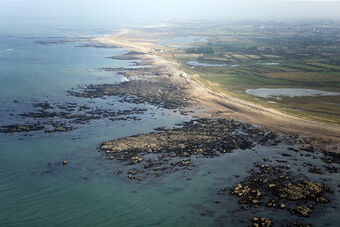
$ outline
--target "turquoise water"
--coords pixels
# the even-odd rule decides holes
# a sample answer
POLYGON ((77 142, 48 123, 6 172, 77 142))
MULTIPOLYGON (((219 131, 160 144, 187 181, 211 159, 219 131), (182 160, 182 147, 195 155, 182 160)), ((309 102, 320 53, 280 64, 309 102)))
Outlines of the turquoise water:
MULTIPOLYGON (((101 142, 114 138, 146 132, 163 125, 172 126, 187 119, 171 111, 162 110, 147 106, 149 110, 145 115, 141 116, 142 120, 137 122, 131 121, 124 121, 112 122, 108 120, 98 120, 67 133, 55 134, 29 133, 29 137, 24 134, 0 134, 0 147, 1 160, 0 175, 0 226, 9 225, 19 226, 72 225, 76 223, 89 226, 96 224, 127 224, 135 219, 129 216, 129 210, 140 211, 144 210, 142 203, 130 199, 137 196, 131 193, 131 186, 115 176, 116 171, 112 171, 112 165, 97 152, 97 147, 101 142), (63 160, 67 160, 71 163, 65 168, 59 164, 63 160), (48 166, 52 162, 52 167, 48 166)), ((43 38, 17 36, 2 36, 0 44, 0 113, 2 125, 12 121, 10 113, 21 113, 30 109, 33 101, 48 101, 54 103, 72 102, 85 103, 90 101, 67 96, 68 89, 82 85, 97 83, 119 83, 122 77, 110 72, 104 72, 97 69, 105 66, 128 67, 132 62, 109 59, 105 57, 126 53, 121 49, 81 48, 74 43, 59 45, 39 45, 34 42, 43 38)), ((114 98, 103 100, 99 99, 94 101, 100 106, 112 104, 115 110, 131 108, 137 105, 120 103, 114 98)), ((143 215, 148 216, 148 211, 143 215)))
MULTIPOLYGON (((175 226, 237 226, 240 220, 247 221, 255 215, 271 216, 283 222, 292 217, 285 211, 262 211, 236 212, 239 207, 236 197, 224 196, 222 205, 217 205, 213 202, 220 199, 215 193, 222 187, 232 187, 240 181, 252 167, 252 163, 267 158, 283 158, 277 153, 287 152, 286 147, 269 148, 265 147, 258 147, 252 150, 238 151, 210 159, 192 159, 196 166, 193 171, 172 173, 164 177, 147 180, 140 182, 130 181, 124 176, 115 175, 121 166, 115 161, 108 161, 97 149, 101 142, 112 139, 152 131, 155 127, 171 126, 190 119, 175 112, 144 105, 121 103, 116 98, 98 99, 91 100, 67 96, 66 91, 71 88, 93 83, 119 83, 123 78, 113 72, 104 72, 97 69, 101 67, 128 67, 132 62, 109 59, 105 57, 126 53, 124 49, 83 48, 77 47, 80 43, 71 43, 60 45, 37 45, 35 41, 49 39, 40 35, 1 35, 0 40, 0 113, 1 125, 16 120, 8 114, 22 113, 32 109, 32 100, 62 103, 69 102, 86 103, 93 101, 100 107, 110 106, 116 110, 136 107, 146 107, 150 110, 140 116, 142 121, 122 121, 96 120, 67 133, 46 134, 38 132, 18 134, 0 134, 0 226, 175 226), (70 165, 63 166, 59 163, 66 159, 70 165), (211 215, 202 215, 208 211, 213 211, 211 215), (234 178, 235 173, 241 178, 234 178)), ((322 217, 316 216, 307 221, 322 225, 329 223, 336 226, 340 221, 337 215, 340 209, 329 207, 323 213, 322 217)), ((324 175, 334 188, 339 181, 339 174, 324 175)), ((297 157, 297 160, 289 160, 290 164, 298 166, 305 160, 313 162, 313 158, 297 157)), ((335 194, 336 203, 339 204, 339 195, 335 194)))

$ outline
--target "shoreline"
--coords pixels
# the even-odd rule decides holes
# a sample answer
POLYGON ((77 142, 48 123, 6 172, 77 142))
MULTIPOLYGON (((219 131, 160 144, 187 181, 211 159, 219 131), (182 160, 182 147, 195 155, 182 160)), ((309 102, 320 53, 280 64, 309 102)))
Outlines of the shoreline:
MULTIPOLYGON (((119 225, 129 224, 156 225, 193 225, 199 223, 209 226, 237 225, 242 226, 274 226, 287 225, 294 226, 335 225, 339 222, 337 216, 340 188, 339 180, 340 166, 340 153, 328 152, 327 140, 311 138, 255 125, 232 119, 248 117, 263 121, 267 119, 255 117, 241 108, 248 108, 256 112, 256 105, 244 106, 236 98, 213 91, 214 86, 189 74, 184 64, 173 60, 167 53, 170 49, 164 50, 164 56, 159 49, 144 41, 128 40, 118 37, 111 46, 87 39, 83 51, 79 52, 89 60, 79 65, 85 68, 92 66, 88 74, 76 73, 72 77, 81 76, 70 88, 60 87, 63 97, 45 96, 19 100, 8 99, 9 109, 8 116, 13 116, 8 123, 19 124, 0 128, 0 135, 3 139, 4 158, 7 162, 4 181, 12 177, 18 185, 29 180, 32 186, 22 191, 20 186, 15 194, 9 189, 8 201, 9 208, 16 207, 15 201, 31 195, 43 206, 49 207, 50 199, 35 193, 37 189, 59 199, 66 204, 71 203, 77 208, 77 215, 86 217, 89 209, 81 209, 83 205, 99 215, 96 222, 113 222, 119 225), (65 188, 65 198, 60 198, 60 193, 55 194, 50 189, 56 186, 65 188), (73 197, 76 190, 81 198, 88 198, 79 202, 73 197), (124 44, 132 49, 116 49, 124 44), (57 186, 54 179, 60 179, 57 186), (169 214, 174 217, 169 221, 169 214), (100 48, 110 48, 104 51, 100 48)), ((16 223, 15 214, 9 209, 4 214, 10 217, 7 223, 16 223)), ((29 215, 22 216, 23 221, 34 224, 29 215)), ((48 216, 53 210, 46 209, 42 215, 48 216)), ((40 209, 34 204, 29 204, 32 209, 40 209)), ((82 50, 77 43, 74 50, 82 50)), ((65 50, 56 46, 54 50, 61 49, 63 54, 65 50)), ((41 221, 50 223, 50 218, 41 221)), ((54 56, 59 58, 59 51, 54 56)), ((82 223, 90 221, 85 218, 82 223)), ((48 54, 51 48, 46 48, 48 54)), ((269 115, 274 113, 264 112, 269 115)))
MULTIPOLYGON (((190 75, 183 71, 178 63, 164 58, 160 55, 158 50, 160 47, 145 40, 136 40, 128 37, 132 31, 123 30, 125 31, 109 37, 102 37, 93 39, 93 41, 106 45, 112 45, 132 51, 139 52, 138 58, 149 63, 152 67, 154 71, 160 72, 161 75, 166 77, 173 82, 180 84, 186 84, 188 91, 188 96, 202 105, 208 108, 207 114, 212 118, 231 118, 235 120, 246 122, 264 127, 291 133, 297 133, 301 135, 327 140, 329 145, 334 145, 340 143, 340 128, 336 125, 327 124, 297 117, 283 113, 275 109, 265 107, 231 96, 214 91, 193 78, 200 75, 190 75)), ((340 153, 339 148, 335 148, 335 152, 340 153)), ((200 114, 193 116, 200 118, 200 114)), ((134 75, 138 80, 139 75, 134 75)))
MULTIPOLYGON (((302 128, 294 128, 299 134, 284 131, 282 125, 293 119, 298 123, 299 120, 272 109, 267 109, 239 99, 212 91, 207 87, 192 79, 193 75, 189 75, 181 69, 179 64, 157 54, 157 50, 124 40, 120 43, 121 38, 110 42, 109 38, 99 39, 100 42, 125 48, 131 51, 111 59, 126 59, 134 61, 138 60, 138 67, 133 69, 113 68, 106 68, 106 71, 113 71, 130 78, 129 82, 116 85, 111 84, 92 86, 77 94, 82 97, 98 97, 122 95, 129 97, 134 96, 130 102, 145 102, 165 108, 182 110, 187 108, 192 110, 190 116, 197 118, 173 128, 159 127, 150 132, 110 140, 100 144, 98 150, 119 169, 116 174, 136 183, 164 177, 179 171, 185 176, 188 181, 192 180, 190 172, 197 173, 204 160, 227 156, 239 155, 243 151, 248 152, 244 159, 247 163, 247 176, 241 176, 236 172, 229 180, 234 179, 234 183, 217 180, 220 186, 214 189, 215 193, 206 203, 213 204, 208 211, 203 211, 199 214, 204 216, 213 214, 221 209, 240 213, 240 224, 250 219, 253 226, 261 225, 270 226, 274 223, 284 223, 275 216, 259 214, 274 209, 278 216, 286 217, 285 223, 293 221, 292 226, 311 226, 311 224, 305 224, 306 218, 324 216, 319 208, 332 206, 337 201, 332 196, 332 186, 324 176, 339 173, 339 157, 338 146, 330 141, 301 135, 300 130, 306 130, 306 122, 302 122, 302 128), (231 196, 237 208, 230 208, 230 200, 231 196), (277 119, 286 117, 285 121, 280 121, 275 125, 277 119), (209 109, 200 113, 202 106, 209 109), (307 161, 309 157, 318 162, 307 161), (248 210, 253 211, 250 217, 248 210), (253 154, 257 158, 249 158, 253 154), (163 105, 169 103, 175 105, 163 105)), ((224 168, 217 172, 228 171, 233 158, 223 163, 224 168)), ((225 221, 225 217, 216 216, 215 222, 225 221)), ((320 131, 317 124, 313 124, 314 127, 320 131)))

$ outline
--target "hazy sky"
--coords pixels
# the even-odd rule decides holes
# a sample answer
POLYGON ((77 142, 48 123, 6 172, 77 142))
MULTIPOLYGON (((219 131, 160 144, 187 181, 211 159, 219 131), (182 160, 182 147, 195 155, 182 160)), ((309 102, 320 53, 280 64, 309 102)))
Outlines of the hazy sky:
POLYGON ((20 20, 31 18, 46 20, 58 20, 63 21, 74 20, 85 21, 105 19, 118 22, 123 20, 137 23, 146 20, 193 19, 216 19, 220 20, 233 19, 244 19, 293 18, 325 18, 340 19, 340 1, 288 1, 268 0, 259 2, 255 0, 240 0, 236 1, 224 0, 0 0, 0 19, 9 21, 13 19, 20 20))

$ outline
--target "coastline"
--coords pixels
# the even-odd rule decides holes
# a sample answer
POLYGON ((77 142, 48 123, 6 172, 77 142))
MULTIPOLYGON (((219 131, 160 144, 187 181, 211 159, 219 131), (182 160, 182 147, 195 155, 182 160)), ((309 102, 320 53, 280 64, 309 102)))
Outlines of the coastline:
MULTIPOLYGON (((305 223, 307 217, 316 217, 325 216, 319 209, 337 203, 337 199, 333 199, 332 194, 335 190, 325 177, 334 174, 338 174, 340 131, 339 127, 296 117, 231 96, 219 93, 202 84, 196 78, 200 75, 191 75, 181 69, 180 64, 172 60, 163 48, 144 41, 129 40, 129 32, 115 36, 95 39, 94 41, 106 45, 121 47, 131 51, 121 56, 114 56, 113 59, 128 59, 136 62, 137 69, 106 68, 106 71, 115 71, 131 79, 128 84, 124 83, 118 86, 127 87, 122 94, 129 96, 133 95, 145 102, 170 109, 189 109, 190 116, 196 118, 175 128, 160 127, 151 132, 105 141, 99 147, 99 151, 121 168, 117 173, 135 182, 159 178, 178 171, 185 175, 199 170, 202 164, 199 160, 225 156, 230 157, 223 163, 224 169, 216 172, 229 171, 231 158, 228 154, 240 154, 243 150, 248 152, 244 159, 247 164, 247 175, 240 178, 240 174, 234 174, 211 198, 209 203, 215 200, 216 207, 202 213, 202 216, 209 215, 224 206, 226 210, 230 210, 230 201, 225 201, 225 197, 234 196, 239 207, 235 212, 239 212, 243 220, 251 220, 253 226, 271 226, 275 223, 284 223, 276 220, 278 216, 288 217, 284 224, 294 220, 291 226, 313 226, 305 223), (256 212, 267 211, 275 209, 276 217, 267 214, 255 217, 256 212), (161 105, 164 103, 175 103, 175 106, 161 105), (250 215, 247 211, 256 209, 250 215), (230 183, 231 179, 235 179, 235 184, 230 183)), ((100 85, 83 90, 79 95, 83 97, 98 97, 117 95, 117 85, 100 85)), ((185 180, 193 180, 190 176, 185 180)), ((224 216, 221 220, 226 221, 224 216)))
MULTIPOLYGON (((93 41, 106 45, 112 45, 126 49, 130 51, 139 52, 138 59, 151 65, 153 71, 179 85, 184 85, 187 89, 187 95, 201 105, 207 108, 206 112, 193 115, 199 118, 203 116, 211 118, 230 118, 272 129, 325 140, 323 145, 336 146, 332 150, 339 153, 338 143, 340 143, 340 129, 337 125, 333 125, 301 118, 286 114, 274 109, 265 107, 234 97, 214 91, 193 78, 200 75, 190 75, 183 71, 178 63, 165 58, 161 56, 163 52, 163 48, 153 43, 154 40, 142 39, 137 40, 133 38, 134 30, 123 30, 115 35, 93 39, 93 41)), ((138 74, 135 78, 140 79, 138 74)), ((150 79, 150 77, 146 78, 144 75, 144 79, 150 79)))
MULTIPOLYGON (((8 188, 10 193, 3 206, 17 207, 16 200, 23 201, 25 208, 27 195, 33 196, 34 202, 26 204, 35 209, 41 209, 35 206, 35 201, 50 207, 50 197, 54 195, 58 200, 78 205, 77 215, 85 217, 88 213, 87 206, 98 215, 95 220, 100 224, 102 220, 123 225, 127 223, 135 224, 152 225, 157 217, 157 225, 187 225, 201 223, 206 226, 227 225, 260 225, 264 223, 273 225, 301 223, 295 226, 306 226, 310 223, 322 225, 339 223, 337 218, 339 199, 339 154, 327 152, 327 140, 308 138, 296 134, 283 132, 272 126, 267 128, 245 123, 245 117, 252 117, 256 120, 266 121, 263 117, 258 119, 245 108, 255 111, 256 105, 246 106, 236 98, 210 90, 211 86, 188 72, 184 65, 170 57, 171 49, 164 49, 163 54, 151 38, 146 41, 142 38, 127 38, 129 34, 113 39, 114 44, 107 45, 87 40, 80 46, 87 48, 65 47, 74 51, 80 51, 87 61, 82 63, 83 68, 92 67, 88 74, 89 79, 83 77, 83 72, 79 72, 79 78, 70 89, 60 88, 60 92, 65 98, 55 99, 41 96, 36 100, 29 100, 26 108, 21 99, 8 101, 14 106, 21 107, 13 123, 26 125, 10 125, 0 132, 3 143, 4 158, 8 159, 6 168, 15 174, 20 173, 21 177, 15 177, 16 183, 29 182, 30 187, 18 187, 8 188), (66 180, 59 186, 65 188, 65 197, 60 198, 59 189, 56 195, 51 190, 61 178, 66 180), (74 191, 81 197, 81 204, 75 200, 74 191), (297 201, 290 201, 296 193, 300 195, 297 201), (38 191, 49 194, 48 198, 34 192, 38 191), (103 53, 91 58, 91 51, 103 53), (16 162, 22 162, 23 168, 17 168, 16 162), (311 194, 314 198, 303 196, 304 192, 311 194), (283 197, 277 194, 278 189, 284 193, 283 197), (168 222, 169 215, 176 217, 168 222), (149 209, 155 216, 149 215, 149 209), (35 122, 40 125, 30 125, 35 122)), ((39 223, 59 223, 61 215, 57 215, 55 219, 38 219, 39 223)), ((15 214, 9 209, 3 214, 12 216, 8 223, 18 223, 15 214)), ((20 220, 36 224, 30 214, 21 216, 20 220)), ((45 209, 47 217, 56 210, 45 209)), ((82 222, 86 224, 89 220, 85 218, 82 222)), ((65 209, 66 216, 70 209, 65 209)))

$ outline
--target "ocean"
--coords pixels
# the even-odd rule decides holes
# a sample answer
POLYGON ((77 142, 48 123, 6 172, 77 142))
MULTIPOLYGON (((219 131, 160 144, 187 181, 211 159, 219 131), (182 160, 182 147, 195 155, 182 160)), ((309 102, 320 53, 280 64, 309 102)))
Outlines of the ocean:
MULTIPOLYGON (((76 42, 42 45, 36 42, 72 38, 86 38, 104 35, 117 28, 80 28, 60 26, 54 29, 13 31, 6 29, 0 34, 0 125, 6 125, 21 121, 17 114, 33 111, 32 103, 46 101, 59 104, 70 103, 87 104, 96 107, 118 110, 136 108, 147 108, 146 112, 137 116, 142 120, 112 121, 105 119, 96 119, 71 131, 50 134, 39 132, 0 134, 0 226, 176 226, 227 226, 238 225, 240 220, 250 220, 255 212, 237 213, 239 206, 237 199, 232 196, 226 196, 222 205, 216 205, 215 201, 220 198, 215 193, 222 187, 233 187, 245 176, 252 167, 251 163, 260 161, 264 158, 285 158, 278 155, 287 152, 287 147, 281 146, 271 148, 260 146, 247 150, 237 151, 209 159, 195 159, 196 168, 190 172, 174 172, 163 177, 142 181, 130 181, 126 177, 115 174, 121 167, 105 157, 102 153, 98 152, 98 147, 102 142, 112 139, 149 132, 160 126, 173 127, 177 124, 190 120, 189 116, 182 115, 177 111, 168 110, 145 104, 135 104, 120 102, 118 97, 108 97, 104 99, 88 99, 69 96, 67 90, 90 84, 119 83, 126 79, 115 72, 104 72, 98 68, 105 67, 128 67, 133 62, 122 60, 114 60, 106 57, 124 54, 127 50, 116 48, 80 47, 84 43, 76 42), (67 160, 69 165, 62 165, 63 160, 67 160)), ((329 206, 322 217, 313 217, 307 221, 323 225, 329 223, 340 223, 338 216, 339 208, 329 206)), ((283 222, 291 218, 288 212, 259 210, 256 214, 274 216, 283 222)), ((310 157, 297 157, 297 160, 288 160, 298 166, 305 161, 318 162, 310 157)), ((324 175, 335 188, 338 175, 324 175)), ((339 197, 337 193, 334 198, 339 205, 339 197)), ((317 178, 311 174, 310 178, 317 178)))

